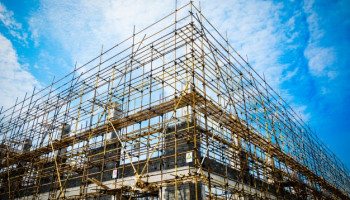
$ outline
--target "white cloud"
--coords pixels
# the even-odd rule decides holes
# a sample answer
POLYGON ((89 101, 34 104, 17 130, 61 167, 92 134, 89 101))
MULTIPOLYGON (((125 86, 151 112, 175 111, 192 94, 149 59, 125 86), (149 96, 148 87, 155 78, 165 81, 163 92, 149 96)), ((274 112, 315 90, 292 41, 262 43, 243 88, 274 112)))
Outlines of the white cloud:
MULTIPOLYGON (((290 14, 286 15, 284 6, 285 4, 268 1, 248 0, 237 0, 235 1, 211 1, 203 3, 203 13, 217 28, 221 32, 227 31, 229 40, 232 45, 244 58, 248 55, 250 64, 260 75, 264 73, 268 84, 276 91, 282 91, 282 97, 288 102, 292 102, 296 100, 294 96, 288 92, 288 88, 282 88, 282 83, 301 73, 298 67, 288 63, 287 64, 281 63, 281 57, 285 55, 285 51, 300 48, 299 33, 305 30, 300 30, 296 21, 300 19, 301 15, 300 11, 294 11, 290 14), (281 19, 287 16, 286 22, 281 19)), ((301 115, 302 119, 308 121, 311 117, 311 113, 308 111, 306 106, 297 103, 293 103, 293 108, 297 113, 301 115)))
POLYGON ((53 1, 41 1, 41 6, 37 13, 34 14, 30 20, 30 25, 32 36, 38 44, 41 37, 46 37, 58 43, 69 53, 72 60, 82 64, 88 61, 100 53, 101 45, 104 45, 104 49, 109 48, 126 38, 132 35, 134 24, 136 27, 136 31, 149 25, 162 17, 173 9, 173 6, 169 6, 169 1, 156 0, 151 3, 142 0, 130 1, 98 1, 88 0, 74 1, 64 0, 59 2, 53 1))
POLYGON ((324 30, 320 28, 319 22, 324 19, 320 18, 317 13, 313 7, 315 2, 311 0, 305 2, 303 9, 307 16, 308 30, 310 34, 310 38, 309 39, 308 44, 304 52, 305 57, 308 59, 308 64, 310 73, 314 76, 320 77, 323 76, 332 79, 334 78, 334 73, 327 73, 332 67, 336 58, 336 54, 333 47, 327 47, 320 45, 320 41, 324 35, 324 30))
POLYGON ((294 105, 293 103, 293 109, 296 114, 305 122, 308 122, 310 120, 311 114, 306 111, 307 107, 308 106, 302 105, 303 106, 299 105, 294 105))
POLYGON ((287 71, 286 74, 282 79, 284 81, 288 80, 295 76, 297 73, 299 69, 300 68, 296 68, 292 71, 287 71))
POLYGON ((19 29, 21 28, 21 24, 16 22, 14 18, 13 17, 13 12, 7 10, 5 6, 4 5, 0 3, 0 19, 2 23, 6 26, 10 28, 19 29))
POLYGON ((33 75, 25 69, 25 66, 21 66, 18 62, 18 58, 16 52, 13 47, 11 42, 7 38, 0 34, 0 72, 1 70, 0 77, 0 99, 1 105, 6 109, 14 105, 15 101, 18 96, 20 100, 22 100, 26 92, 31 92, 34 87, 40 87, 40 85, 33 75))
POLYGON ((12 11, 8 11, 4 5, 0 2, 0 20, 7 28, 10 34, 14 37, 25 43, 26 43, 27 35, 27 34, 22 31, 22 24, 19 23, 14 19, 12 11))
POLYGON ((305 48, 304 54, 308 60, 308 63, 309 69, 312 75, 317 76, 328 75, 327 70, 329 69, 326 69, 332 66, 335 59, 335 54, 333 49, 332 48, 328 48, 320 47, 314 44, 309 44, 306 49, 305 48))
MULTIPOLYGON (((61 44, 65 51, 69 52, 70 56, 73 61, 77 60, 80 65, 96 56, 100 50, 102 43, 105 49, 114 45, 132 34, 133 24, 139 30, 149 25, 174 10, 174 1, 155 0, 151 2, 139 0, 131 1, 98 1, 89 0, 72 2, 67 0, 57 2, 51 1, 41 1, 41 6, 37 13, 34 14, 30 20, 32 35, 38 43, 41 37, 46 37, 61 44)), ((277 88, 282 81, 282 72, 289 66, 280 64, 279 59, 283 52, 281 45, 287 36, 285 35, 286 27, 281 22, 279 17, 282 4, 265 1, 255 1, 257 0, 243 1, 206 1, 202 2, 203 12, 216 27, 222 32, 227 30, 230 41, 245 58, 247 54, 250 62, 253 66, 260 74, 265 73, 267 79, 271 85, 277 88)), ((187 1, 179 3, 179 5, 184 5, 187 1)), ((292 19, 290 23, 294 23, 292 19)))
POLYGON ((309 41, 313 43, 318 41, 318 40, 324 36, 324 32, 323 30, 319 28, 319 21, 321 20, 317 13, 313 7, 315 2, 313 1, 315 0, 308 0, 304 2, 303 11, 307 14, 307 18, 306 20, 308 24, 308 28, 310 33, 310 37, 309 41))
POLYGON ((283 46, 287 31, 282 23, 279 15, 281 14, 282 4, 266 1, 248 0, 250 1, 237 0, 239 1, 212 1, 203 3, 203 12, 216 27, 222 32, 227 31, 228 33, 228 38, 233 47, 245 58, 247 54, 250 63, 255 70, 260 74, 264 73, 268 82, 273 88, 278 89, 283 80, 282 72, 289 66, 280 63, 280 58, 283 53, 283 46))

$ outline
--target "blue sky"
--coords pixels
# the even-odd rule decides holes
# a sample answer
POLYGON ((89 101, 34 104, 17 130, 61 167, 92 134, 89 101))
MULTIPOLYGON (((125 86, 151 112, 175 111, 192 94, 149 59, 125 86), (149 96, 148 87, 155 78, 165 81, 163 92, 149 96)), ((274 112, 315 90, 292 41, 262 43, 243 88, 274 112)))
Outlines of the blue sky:
MULTIPOLYGON (((350 98, 350 47, 350 1, 343 0, 335 1, 320 0, 316 1, 271 1, 245 0, 225 1, 201 1, 204 15, 223 33, 227 33, 230 42, 242 56, 247 58, 252 66, 260 73, 264 73, 268 82, 276 91, 280 91, 285 100, 290 103, 321 139, 350 169, 350 122, 350 107, 348 103, 350 98)), ((129 1, 121 1, 66 0, 56 1, 34 0, 22 1, 0 0, 0 104, 6 108, 14 104, 16 97, 23 97, 26 92, 31 92, 34 87, 40 88, 49 85, 53 77, 59 78, 73 70, 75 62, 80 65, 99 54, 102 43, 107 49, 132 34, 133 25, 140 29, 154 22, 174 9, 174 0, 165 0, 143 1, 139 0, 129 1)), ((188 1, 179 1, 180 5, 188 1)))

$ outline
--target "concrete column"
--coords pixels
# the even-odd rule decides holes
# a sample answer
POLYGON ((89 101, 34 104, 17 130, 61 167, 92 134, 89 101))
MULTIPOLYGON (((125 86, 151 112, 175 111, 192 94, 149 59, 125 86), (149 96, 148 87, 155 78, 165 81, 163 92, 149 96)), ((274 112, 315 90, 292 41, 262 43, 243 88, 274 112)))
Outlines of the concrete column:
MULTIPOLYGON (((22 176, 21 178, 20 176, 20 179, 21 183, 19 183, 23 186, 27 185, 26 180, 26 176, 24 175, 26 172, 26 166, 27 162, 25 161, 20 161, 18 165, 18 167, 23 167, 23 168, 17 171, 16 174, 22 176)), ((24 153, 30 151, 30 149, 32 145, 32 140, 28 139, 25 139, 25 140, 22 147, 22 152, 24 153)), ((17 175, 13 175, 11 176, 15 176, 17 175)))
MULTIPOLYGON (((178 200, 188 200, 195 199, 196 193, 195 183, 185 183, 183 184, 177 184, 177 191, 175 191, 175 185, 167 186, 161 188, 159 196, 160 200, 175 199, 175 193, 177 193, 178 200)), ((163 169, 167 170, 175 168, 175 156, 174 158, 175 150, 174 146, 175 138, 175 133, 170 135, 166 136, 166 145, 164 154, 171 157, 163 159, 163 169), (172 146, 170 149, 167 145, 172 146)), ((177 145, 177 154, 178 152, 177 161, 177 168, 189 166, 194 166, 194 161, 187 163, 186 160, 186 154, 180 154, 194 149, 194 143, 191 141, 189 141, 185 144, 177 145)), ((188 138, 192 138, 191 133, 193 133, 193 130, 186 131, 187 126, 187 122, 180 122, 176 128, 178 130, 176 136, 178 141, 183 140, 188 138)), ((205 199, 205 184, 198 182, 197 194, 198 200, 205 199)), ((174 132, 175 128, 174 126, 167 128, 167 133, 174 132)), ((191 119, 189 127, 193 126, 193 123, 191 119)), ((200 159, 201 156, 199 151, 197 155, 200 159)), ((199 150, 199 143, 197 147, 199 150)))
MULTIPOLYGON (((61 139, 62 141, 65 137, 69 136, 68 135, 71 131, 71 127, 70 125, 66 123, 62 123, 61 128, 61 139)), ((64 157, 67 152, 67 147, 66 147, 59 149, 59 150, 56 155, 58 156, 56 157, 62 156, 64 157)), ((65 163, 67 159, 65 158, 61 158, 56 161, 60 163, 65 163)))
MULTIPOLYGON (((185 184, 179 184, 177 188, 177 194, 178 200, 190 200, 195 199, 196 195, 195 184, 193 183, 189 183, 185 184)), ((175 186, 166 186, 168 187, 163 187, 161 191, 162 195, 159 195, 161 200, 175 199, 175 186)), ((205 184, 203 183, 198 183, 197 194, 198 200, 205 200, 205 184)))
POLYGON ((32 140, 28 139, 27 138, 24 142, 22 150, 23 152, 24 153, 28 151, 30 151, 30 149, 32 146, 32 140))
MULTIPOLYGON (((116 149, 114 150, 107 153, 112 155, 110 156, 115 156, 119 158, 120 158, 121 154, 121 153, 120 149, 121 145, 117 138, 117 135, 120 130, 115 130, 118 132, 113 131, 109 133, 106 134, 106 138, 107 142, 106 151, 113 149, 116 149)), ((121 104, 116 103, 118 102, 113 102, 109 111, 108 115, 108 119, 112 121, 117 119, 121 117, 123 112, 122 109, 121 104)), ((105 163, 104 170, 110 169, 117 168, 120 166, 120 161, 118 160, 114 161, 113 161, 105 163)), ((113 170, 108 172, 104 172, 103 175, 103 181, 112 179, 113 170)), ((120 173, 117 173, 117 179, 120 173)))

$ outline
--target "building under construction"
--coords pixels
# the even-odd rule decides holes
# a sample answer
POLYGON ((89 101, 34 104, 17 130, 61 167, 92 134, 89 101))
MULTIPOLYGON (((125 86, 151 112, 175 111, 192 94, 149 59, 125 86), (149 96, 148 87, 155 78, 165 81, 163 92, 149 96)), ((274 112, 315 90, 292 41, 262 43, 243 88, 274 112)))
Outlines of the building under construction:
POLYGON ((13 107, 2 111, 0 115, 1 158, 0 163, 0 199, 197 199, 350 199, 350 179, 349 170, 317 137, 293 110, 235 50, 205 17, 198 8, 190 2, 142 30, 134 32, 130 37, 108 50, 102 50, 100 55, 83 65, 75 68, 73 72, 58 80, 54 80, 50 86, 26 95, 23 100, 18 100, 13 107))

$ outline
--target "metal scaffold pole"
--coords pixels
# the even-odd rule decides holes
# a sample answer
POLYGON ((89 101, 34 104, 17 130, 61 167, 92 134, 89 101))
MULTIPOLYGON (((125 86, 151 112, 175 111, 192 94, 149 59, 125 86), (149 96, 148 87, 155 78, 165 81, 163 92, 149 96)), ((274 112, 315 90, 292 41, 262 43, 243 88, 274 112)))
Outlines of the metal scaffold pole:
POLYGON ((53 79, 52 84, 25 96, 23 100, 17 100, 14 106, 0 111, 0 154, 0 199, 186 199, 349 199, 350 183, 349 170, 320 140, 309 127, 268 83, 230 44, 228 34, 224 37, 205 16, 200 6, 195 6, 192 1, 181 7, 175 0, 175 10, 144 29, 134 29, 131 36, 109 49, 102 48, 100 54, 82 66, 75 65, 73 72, 59 79, 53 79))

